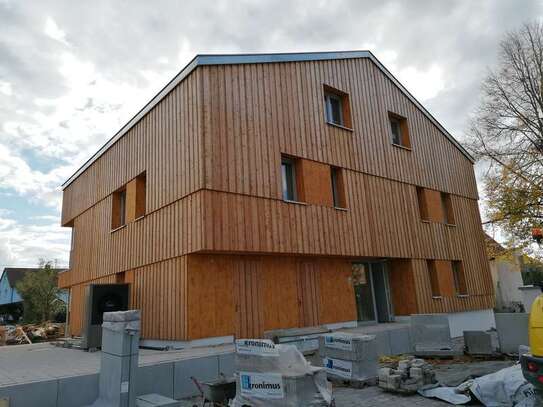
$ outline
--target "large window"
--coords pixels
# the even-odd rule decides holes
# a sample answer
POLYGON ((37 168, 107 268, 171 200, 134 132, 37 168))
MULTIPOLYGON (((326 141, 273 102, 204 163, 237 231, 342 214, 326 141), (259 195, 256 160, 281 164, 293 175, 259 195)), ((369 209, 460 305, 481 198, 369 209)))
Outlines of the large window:
POLYGON ((392 144, 399 146, 410 148, 411 147, 407 122, 406 118, 393 113, 389 112, 389 118, 390 128, 391 134, 392 144))
POLYGON ((284 200, 291 201, 297 201, 297 197, 296 174, 296 170, 295 159, 287 156, 281 156, 281 165, 282 187, 282 195, 284 200))
POLYGON ((452 270, 454 283, 455 291, 457 295, 467 295, 467 287, 466 283, 464 270, 463 265, 461 261, 452 261, 452 270))
POLYGON ((341 168, 335 167, 331 167, 331 180, 333 200, 333 206, 337 208, 345 208, 346 206, 345 197, 343 176, 343 172, 341 168))
POLYGON ((126 189, 124 188, 117 191, 113 194, 112 205, 112 229, 116 229, 126 224, 126 189))
POLYGON ((348 128, 351 129, 351 118, 348 94, 345 93, 325 85, 324 88, 324 95, 326 119, 328 123, 348 128))

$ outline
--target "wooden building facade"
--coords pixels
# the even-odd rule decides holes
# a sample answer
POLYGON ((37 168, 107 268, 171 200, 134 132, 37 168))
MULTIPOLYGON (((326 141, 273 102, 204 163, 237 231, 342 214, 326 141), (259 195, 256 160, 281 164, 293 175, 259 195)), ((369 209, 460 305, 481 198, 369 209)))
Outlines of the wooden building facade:
POLYGON ((70 289, 70 333, 80 334, 84 303, 84 287, 90 283, 130 282, 132 308, 142 309, 142 337, 178 341, 220 336, 257 337, 270 329, 340 323, 359 320, 386 321, 398 315, 492 309, 494 297, 478 207, 478 198, 472 158, 368 51, 335 53, 198 56, 64 185, 62 224, 73 229, 70 270, 60 275, 59 285, 70 289))

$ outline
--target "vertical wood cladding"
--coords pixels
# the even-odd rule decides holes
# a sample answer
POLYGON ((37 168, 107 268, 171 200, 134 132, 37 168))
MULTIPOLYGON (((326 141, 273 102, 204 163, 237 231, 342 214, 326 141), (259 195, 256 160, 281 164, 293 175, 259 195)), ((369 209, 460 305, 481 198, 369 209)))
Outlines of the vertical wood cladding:
POLYGON ((353 289, 349 279, 351 275, 351 264, 349 260, 289 257, 216 255, 188 255, 188 324, 187 339, 197 339, 211 336, 234 335, 239 338, 246 337, 260 337, 266 330, 317 325, 321 324, 356 320, 356 316, 353 289))
POLYGON ((211 66, 200 66, 64 190, 62 224, 75 227, 70 271, 59 276, 59 285, 72 288, 72 331, 78 333, 84 283, 109 280, 124 271, 122 279, 132 283, 132 304, 142 309, 143 336, 161 339, 191 339, 217 335, 256 336, 268 329, 319 324, 356 319, 352 289, 347 296, 346 280, 350 275, 350 258, 393 258, 403 275, 392 272, 394 297, 401 297, 398 281, 413 287, 410 298, 398 306, 397 313, 458 311, 493 307, 493 292, 477 203, 477 192, 472 164, 406 96, 369 59, 211 66), (468 297, 449 296, 433 300, 425 259, 463 261, 468 297), (282 200, 280 162, 282 153, 300 159, 304 203, 287 203, 282 200), (111 233, 112 193, 127 184, 127 194, 138 196, 137 175, 146 173, 144 200, 130 207, 127 225, 111 233), (352 131, 325 123, 323 84, 348 94, 352 131), (411 151, 391 144, 389 113, 407 119, 411 151), (346 210, 333 209, 330 166, 339 167, 346 210), (456 225, 444 225, 440 192, 448 192, 456 225), (417 199, 417 185, 428 191, 428 222, 421 221, 417 199), (137 220, 138 207, 144 203, 146 215, 137 220), (322 260, 328 256, 343 256, 345 260, 322 260))
POLYGON ((175 88, 153 109, 63 191, 62 225, 67 225, 77 216, 108 197, 114 191, 147 170, 147 212, 153 212, 181 198, 202 187, 203 183, 202 136, 201 128, 203 108, 202 106, 201 71, 197 70, 175 88))

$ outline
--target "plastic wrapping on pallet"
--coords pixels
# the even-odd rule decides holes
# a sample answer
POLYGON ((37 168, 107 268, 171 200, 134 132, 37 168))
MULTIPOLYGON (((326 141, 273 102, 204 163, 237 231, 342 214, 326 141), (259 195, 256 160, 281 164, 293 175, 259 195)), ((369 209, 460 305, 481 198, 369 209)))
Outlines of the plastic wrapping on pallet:
POLYGON ((245 405, 250 405, 254 407, 265 406, 290 406, 294 407, 303 406, 313 407, 330 406, 332 398, 332 385, 327 381, 326 372, 321 368, 311 366, 294 345, 276 345, 268 340, 241 339, 236 342, 236 398, 232 401, 231 406, 238 407, 245 405))
POLYGON ((332 379, 338 379, 358 381, 365 381, 377 378, 378 365, 378 361, 376 357, 368 360, 360 360, 356 361, 350 360, 345 360, 328 357, 324 357, 322 360, 322 364, 328 375, 332 379))
POLYGON ((376 339, 375 335, 354 334, 337 332, 323 335, 319 338, 319 354, 321 357, 329 357, 337 359, 355 361, 377 359, 378 355, 376 339))

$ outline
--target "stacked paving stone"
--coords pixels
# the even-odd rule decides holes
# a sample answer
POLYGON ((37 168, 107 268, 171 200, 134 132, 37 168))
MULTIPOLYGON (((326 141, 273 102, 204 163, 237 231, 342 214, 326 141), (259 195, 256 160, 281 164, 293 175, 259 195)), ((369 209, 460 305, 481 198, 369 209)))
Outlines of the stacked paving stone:
POLYGON ((338 332, 322 335, 319 339, 319 355, 321 358, 323 367, 325 368, 329 379, 337 381, 349 381, 352 386, 374 383, 374 385, 377 378, 378 360, 376 337, 372 335, 355 334, 338 332))
POLYGON ((436 383, 435 374, 431 365, 427 363, 422 359, 410 358, 399 360, 397 368, 381 368, 378 373, 379 383, 379 387, 387 391, 403 393, 414 393, 420 388, 426 385, 436 383))

